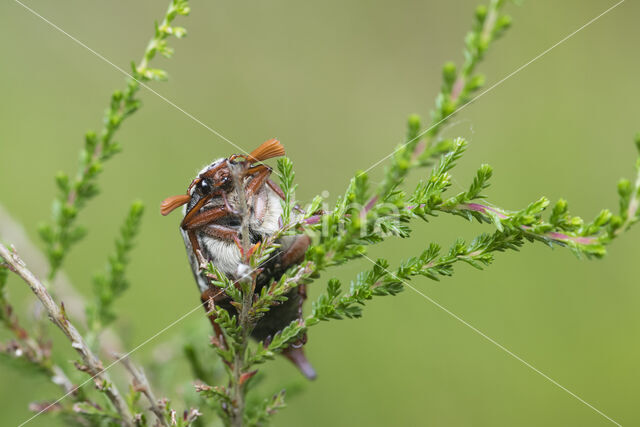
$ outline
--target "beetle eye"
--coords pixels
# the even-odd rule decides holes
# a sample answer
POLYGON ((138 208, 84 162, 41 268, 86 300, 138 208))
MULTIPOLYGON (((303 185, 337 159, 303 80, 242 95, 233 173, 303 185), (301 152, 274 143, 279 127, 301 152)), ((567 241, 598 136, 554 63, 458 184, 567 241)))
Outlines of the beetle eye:
POLYGON ((197 189, 198 189, 200 193, 204 194, 208 194, 211 190, 211 185, 210 185, 208 180, 204 179, 200 181, 199 181, 197 185, 197 189))

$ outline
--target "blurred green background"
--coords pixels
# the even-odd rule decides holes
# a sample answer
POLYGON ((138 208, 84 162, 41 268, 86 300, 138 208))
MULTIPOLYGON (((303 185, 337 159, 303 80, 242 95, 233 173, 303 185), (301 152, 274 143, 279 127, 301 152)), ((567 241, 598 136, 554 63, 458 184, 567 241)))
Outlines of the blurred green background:
MULTIPOLYGON (((476 0, 270 1, 193 1, 191 16, 178 22, 189 30, 187 39, 170 42, 177 52, 172 60, 157 62, 170 73, 170 81, 152 87, 239 145, 250 150, 269 137, 279 137, 296 165, 299 198, 304 202, 326 189, 334 201, 356 169, 365 169, 391 151, 404 138, 406 116, 415 112, 427 118, 440 84, 440 69, 445 60, 461 61, 462 40, 471 23, 476 0)), ((310 330, 307 352, 320 376, 289 402, 289 407, 275 417, 275 425, 597 426, 611 423, 411 290, 370 302, 363 319, 326 323, 310 330)), ((635 155, 631 137, 640 127, 639 3, 628 1, 459 113, 444 135, 468 137, 471 147, 454 172, 457 185, 466 186, 479 164, 489 163, 496 169, 489 200, 508 208, 520 208, 542 195, 568 198, 572 212, 591 219, 602 207, 617 208, 615 182, 622 176, 632 178, 635 155)), ((640 226, 614 243, 604 261, 579 260, 566 250, 527 245, 520 253, 498 254, 495 264, 482 273, 459 265, 455 277, 436 282, 418 278, 416 287, 623 425, 639 425, 640 287, 640 226)), ((118 137, 125 151, 108 163, 100 180, 102 193, 79 217, 91 233, 67 258, 66 271, 79 291, 89 296, 91 274, 101 269, 130 202, 139 197, 148 207, 130 271, 132 287, 117 304, 125 339, 130 349, 195 306, 199 301, 178 230, 179 215, 162 218, 157 209, 163 197, 181 193, 204 163, 237 150, 143 88, 144 107, 126 123, 118 137)), ((0 202, 37 243, 36 224, 48 218, 54 190, 53 176, 59 169, 74 173, 84 131, 97 128, 112 89, 123 87, 123 75, 10 0, 1 4, 0 131, 0 202)), ((152 30, 152 22, 163 15, 167 1, 30 1, 29 6, 122 68, 139 59, 152 30)), ((490 86, 615 3, 602 0, 539 0, 508 7, 515 25, 491 50, 481 67, 490 86)), ((59 389, 36 377, 28 378, 6 366, 0 366, 0 424, 14 426, 29 417, 28 402, 59 397, 59 389)), ((411 240, 392 241, 371 251, 396 261, 421 251, 432 240, 446 247, 459 235, 469 238, 492 227, 444 217, 417 226, 411 240)), ((154 347, 207 322, 198 311, 135 353, 135 361, 146 362, 153 357, 154 347)), ((300 380, 298 373, 284 360, 263 367, 272 386, 300 380)), ((347 282, 368 263, 364 261, 329 273, 310 288, 313 299, 333 274, 347 282)), ((10 293, 28 324, 28 302, 34 299, 15 277, 9 282, 10 293)), ((41 415, 30 426, 52 425, 54 419, 41 415)), ((380 166, 371 173, 374 181, 383 174, 380 166)), ((165 344, 156 354, 171 350, 172 344, 165 344)))

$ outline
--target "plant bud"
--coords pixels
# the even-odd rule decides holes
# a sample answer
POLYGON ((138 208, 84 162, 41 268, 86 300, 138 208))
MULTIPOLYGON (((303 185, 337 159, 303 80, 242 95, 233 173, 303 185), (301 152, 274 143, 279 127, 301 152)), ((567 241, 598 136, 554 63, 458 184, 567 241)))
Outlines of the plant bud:
POLYGON ((475 16, 479 24, 483 24, 488 12, 487 7, 484 5, 480 5, 476 8, 475 12, 475 16))

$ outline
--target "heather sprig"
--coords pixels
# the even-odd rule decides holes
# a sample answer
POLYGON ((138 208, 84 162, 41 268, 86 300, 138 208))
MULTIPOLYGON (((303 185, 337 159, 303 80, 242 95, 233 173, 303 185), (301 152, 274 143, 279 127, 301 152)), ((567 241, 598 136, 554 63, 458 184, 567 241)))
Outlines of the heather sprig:
POLYGON ((132 64, 132 69, 124 91, 117 90, 112 94, 108 108, 104 114, 102 130, 98 133, 92 131, 86 132, 83 148, 80 153, 78 171, 73 179, 64 172, 59 172, 54 179, 58 188, 58 195, 53 202, 51 223, 39 225, 39 233, 45 244, 45 250, 50 266, 48 279, 53 280, 72 246, 86 235, 86 228, 76 224, 77 216, 87 202, 97 195, 99 191, 97 180, 106 163, 112 156, 121 151, 121 144, 114 139, 123 122, 140 108, 141 102, 136 96, 142 84, 151 80, 164 80, 168 76, 164 70, 150 67, 150 63, 157 53, 170 58, 174 51, 167 43, 167 38, 172 35, 178 38, 186 36, 185 28, 172 26, 172 22, 180 15, 186 15, 190 12, 187 0, 172 0, 170 5, 161 23, 155 25, 155 33, 148 44, 142 59, 138 65, 132 64))
POLYGON ((406 141, 394 150, 382 184, 378 190, 378 196, 384 199, 393 191, 397 183, 401 182, 411 169, 416 166, 429 166, 440 155, 449 151, 452 147, 452 140, 439 138, 441 130, 457 111, 472 99, 472 95, 478 92, 485 84, 485 75, 476 72, 477 65, 481 62, 494 41, 501 37, 511 25, 511 17, 502 12, 507 0, 491 0, 490 5, 479 5, 476 9, 472 29, 465 37, 463 54, 464 63, 459 67, 453 62, 447 62, 442 68, 442 85, 435 102, 435 108, 431 113, 431 123, 423 129, 420 115, 414 114, 409 117, 407 126, 406 141))
MULTIPOLYGON (((640 220, 638 205, 640 198, 640 143, 637 137, 638 156, 636 184, 632 187, 628 180, 621 180, 618 186, 621 207, 617 215, 604 208, 590 223, 569 214, 567 202, 561 199, 554 205, 546 220, 544 214, 550 202, 544 197, 515 212, 494 206, 482 200, 493 172, 489 165, 481 165, 468 190, 449 197, 444 197, 451 184, 451 171, 464 152, 467 143, 461 139, 456 140, 451 151, 444 155, 425 180, 421 181, 409 196, 397 190, 396 195, 403 196, 403 207, 390 216, 391 221, 409 221, 413 219, 434 220, 439 212, 457 215, 469 220, 493 224, 497 230, 492 233, 481 233, 468 243, 458 238, 445 253, 437 243, 430 243, 419 256, 410 257, 393 269, 387 260, 381 259, 374 261, 365 254, 367 244, 376 243, 384 238, 373 240, 367 238, 367 228, 360 223, 361 213, 375 214, 381 211, 376 204, 363 207, 356 202, 355 207, 345 208, 343 200, 361 201, 366 193, 363 174, 358 173, 344 196, 336 205, 336 212, 341 212, 343 227, 334 226, 331 238, 322 238, 308 250, 305 280, 316 277, 319 271, 343 261, 346 252, 350 258, 354 253, 349 247, 356 244, 361 256, 372 262, 373 268, 359 274, 345 291, 339 279, 330 279, 326 286, 326 291, 312 303, 312 313, 302 321, 294 321, 267 346, 258 346, 251 359, 252 363, 262 363, 284 349, 310 327, 327 320, 361 317, 365 303, 375 296, 395 295, 404 289, 404 284, 419 275, 434 280, 453 275, 455 264, 462 262, 480 270, 494 262, 495 254, 510 250, 516 251, 527 242, 541 242, 549 246, 557 245, 568 247, 578 256, 601 257, 606 254, 606 246, 624 230, 640 220), (360 237, 354 231, 365 231, 360 237)), ((337 216, 330 211, 328 221, 337 221, 337 216)))
MULTIPOLYGON (((32 273, 18 255, 0 244, 3 261, 0 265, 0 322, 16 337, 7 344, 0 344, 0 352, 6 360, 24 362, 21 366, 35 368, 54 383, 61 386, 71 402, 63 401, 59 403, 36 402, 30 406, 38 415, 45 412, 62 413, 67 421, 80 425, 103 423, 114 425, 146 425, 145 413, 137 399, 139 391, 134 390, 124 396, 103 369, 105 365, 68 317, 63 303, 57 304, 45 284, 32 273), (96 401, 87 388, 73 384, 64 368, 53 363, 51 345, 48 337, 34 337, 20 324, 4 290, 7 268, 23 278, 41 302, 50 319, 70 341, 81 360, 75 363, 76 370, 89 375, 89 381, 104 399, 96 401)), ((85 228, 76 224, 77 214, 98 193, 97 179, 107 161, 122 148, 114 138, 123 122, 140 108, 140 101, 135 97, 141 86, 153 79, 159 80, 166 77, 166 72, 148 67, 156 52, 168 57, 173 53, 166 40, 171 35, 179 37, 185 36, 185 29, 171 25, 177 16, 189 14, 187 0, 172 0, 161 23, 156 25, 154 34, 139 64, 133 67, 125 89, 113 93, 103 119, 103 127, 99 133, 87 132, 80 155, 78 173, 72 179, 62 171, 57 174, 55 179, 59 195, 54 199, 51 223, 39 226, 39 232, 45 243, 45 254, 49 262, 48 281, 53 281, 71 247, 86 234, 85 228)), ((89 332, 87 338, 95 341, 96 334, 114 319, 112 307, 115 298, 127 288, 127 282, 124 274, 132 244, 138 229, 143 208, 137 201, 132 206, 116 241, 116 252, 109 259, 106 272, 95 279, 96 302, 87 307, 89 332)), ((189 413, 180 424, 188 425, 198 417, 189 413)), ((166 416, 175 416, 175 410, 166 416)))
POLYGON ((511 25, 511 16, 502 13, 502 9, 507 2, 503 0, 492 0, 488 6, 481 5, 476 8, 474 23, 472 29, 465 37, 464 56, 464 61, 460 69, 452 62, 448 62, 444 65, 442 73, 443 79, 441 91, 436 98, 436 108, 432 113, 432 123, 426 132, 427 146, 431 144, 442 128, 444 121, 450 117, 462 105, 469 101, 472 95, 484 86, 485 79, 484 75, 476 72, 476 67, 482 60, 493 42, 502 36, 511 25))
POLYGON ((339 198, 333 210, 310 217, 308 212, 289 226, 315 233, 316 239, 307 252, 306 261, 290 270, 285 276, 264 289, 254 302, 253 309, 263 311, 276 304, 297 284, 313 282, 323 270, 362 256, 374 264, 372 269, 359 274, 346 291, 338 279, 329 280, 325 291, 312 305, 312 313, 302 320, 296 320, 273 337, 270 342, 256 344, 246 357, 244 368, 247 372, 255 366, 273 358, 302 336, 310 327, 326 320, 361 317, 366 302, 376 296, 395 295, 404 289, 404 284, 416 276, 422 276, 434 280, 453 275, 455 264, 462 262, 480 270, 493 262, 496 253, 512 250, 517 251, 524 243, 539 241, 547 245, 567 246, 578 255, 601 257, 605 254, 605 246, 624 229, 638 221, 638 185, 633 187, 624 180, 619 184, 620 212, 615 216, 605 209, 590 223, 569 214, 566 200, 557 201, 547 218, 543 216, 549 205, 547 198, 540 198, 521 210, 511 211, 491 205, 485 199, 493 169, 488 165, 481 165, 466 191, 449 195, 453 170, 467 148, 467 142, 460 138, 452 141, 451 148, 410 193, 400 190, 403 178, 394 183, 394 190, 381 200, 369 183, 365 173, 357 172, 344 195, 339 198), (410 222, 416 219, 436 221, 438 213, 458 215, 466 219, 492 224, 497 228, 494 233, 481 233, 469 242, 458 238, 445 253, 437 243, 430 243, 419 256, 409 257, 394 269, 386 259, 371 260, 366 254, 367 247, 392 236, 406 238, 410 235, 410 222))
POLYGON ((295 199, 295 190, 297 186, 293 182, 295 177, 295 173, 293 169, 293 162, 287 157, 283 157, 278 160, 277 165, 280 177, 280 185, 285 195, 285 199, 282 203, 283 212, 282 215, 283 224, 289 224, 293 207, 293 203, 295 199))
POLYGON ((270 397, 265 398, 262 402, 252 407, 248 410, 244 419, 244 424, 248 426, 258 426, 266 424, 270 421, 270 419, 278 410, 283 409, 286 405, 284 400, 286 392, 284 389, 270 397))
POLYGON ((94 339, 101 330, 115 320, 116 316, 113 310, 113 305, 116 299, 128 288, 129 284, 125 275, 127 267, 130 261, 129 254, 133 247, 135 238, 139 231, 141 221, 144 210, 143 204, 138 201, 132 204, 123 224, 120 229, 120 233, 115 242, 115 252, 109 256, 105 271, 95 275, 93 281, 95 298, 95 302, 87 307, 87 320, 90 336, 94 339))

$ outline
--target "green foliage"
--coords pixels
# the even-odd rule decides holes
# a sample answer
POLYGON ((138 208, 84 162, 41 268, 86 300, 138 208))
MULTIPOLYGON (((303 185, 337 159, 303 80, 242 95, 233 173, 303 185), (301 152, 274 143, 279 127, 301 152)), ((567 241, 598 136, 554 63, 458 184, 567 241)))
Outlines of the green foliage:
MULTIPOLYGON (((103 118, 103 127, 99 133, 91 131, 86 133, 79 159, 78 171, 73 178, 63 172, 59 172, 54 179, 59 193, 53 201, 51 223, 39 225, 39 232, 45 244, 45 253, 49 262, 48 280, 54 279, 71 247, 85 236, 87 230, 76 222, 79 212, 99 193, 98 178, 108 160, 122 150, 120 144, 114 137, 124 121, 139 109, 141 104, 136 96, 141 86, 151 80, 165 79, 166 72, 148 67, 156 52, 168 57, 174 52, 167 44, 168 37, 173 35, 179 38, 185 35, 184 28, 171 26, 177 16, 189 14, 189 8, 186 0, 172 0, 170 5, 161 23, 155 26, 155 32, 138 66, 134 66, 124 89, 113 92, 103 118)), ((128 426, 132 420, 123 420, 126 414, 117 412, 108 399, 99 404, 90 400, 82 388, 75 389, 64 369, 54 364, 51 358, 52 349, 47 337, 33 337, 20 325, 4 291, 7 271, 4 264, 0 264, 0 322, 13 333, 15 338, 7 344, 0 344, 0 356, 23 369, 29 368, 45 375, 47 379, 62 387, 75 403, 71 405, 62 400, 51 412, 61 412, 68 422, 80 425, 120 425, 124 421, 128 426)), ((87 307, 89 333, 88 340, 94 340, 100 330, 114 320, 113 302, 128 286, 125 274, 129 254, 140 224, 143 208, 141 203, 137 202, 132 205, 116 241, 115 253, 109 258, 105 273, 95 277, 96 301, 87 307)), ((140 391, 132 389, 128 397, 129 411, 138 413, 137 424, 146 426, 147 420, 140 407, 140 391)), ((115 388, 113 384, 95 379, 95 388, 104 396, 113 395, 115 388)), ((197 413, 186 412, 172 425, 190 425, 197 417, 197 413)), ((167 425, 176 419, 176 412, 167 407, 167 425)), ((77 362, 76 368, 93 376, 96 372, 77 362)), ((39 411, 54 408, 44 403, 33 406, 39 411)), ((80 351, 81 344, 73 341, 73 347, 80 351)))
POLYGON ((4 264, 0 263, 0 320, 8 330, 13 331, 17 336, 21 334, 19 325, 13 311, 13 309, 9 302, 6 288, 6 284, 8 279, 8 273, 9 269, 4 264))
MULTIPOLYGON (((443 82, 427 129, 416 114, 409 116, 405 143, 395 148, 381 184, 371 183, 366 171, 358 171, 331 210, 323 206, 324 200, 318 195, 303 212, 296 203, 293 162, 282 157, 277 164, 284 196, 281 228, 252 248, 247 242, 241 249, 247 274, 236 283, 209 262, 205 270, 212 286, 230 298, 235 314, 210 301, 206 305, 215 328, 210 343, 220 358, 228 379, 221 385, 195 384, 195 392, 216 411, 224 425, 264 425, 284 404, 284 390, 266 399, 247 399, 247 394, 256 382, 256 367, 302 341, 309 328, 327 321, 361 317, 368 301, 377 296, 397 295, 414 276, 436 280, 453 275, 456 264, 461 262, 481 270, 492 263, 497 253, 521 248, 527 241, 567 247, 579 256, 601 257, 612 240, 640 220, 640 157, 637 162, 638 179, 618 182, 619 210, 615 214, 605 208, 590 222, 569 214, 568 203, 562 199, 553 204, 543 197, 518 210, 507 210, 489 202, 485 193, 493 175, 492 167, 481 164, 467 190, 451 194, 452 173, 468 147, 465 139, 440 139, 441 130, 448 120, 482 88, 485 78, 475 70, 492 45, 510 25, 510 18, 502 12, 505 0, 491 0, 488 6, 477 7, 472 28, 465 38, 464 61, 460 67, 448 62, 443 68, 443 82), (392 237, 409 238, 414 220, 433 221, 440 215, 453 215, 491 227, 491 232, 482 232, 468 242, 457 238, 446 251, 434 242, 427 244, 422 252, 393 266, 386 259, 373 260, 366 255, 369 247, 392 237), (311 313, 293 322, 263 342, 250 344, 250 334, 265 313, 288 299, 292 290, 317 280, 324 270, 363 257, 372 263, 371 268, 358 274, 346 288, 337 278, 329 279, 325 291, 311 305, 311 313), (314 236, 303 261, 255 293, 257 278, 264 263, 279 252, 281 236, 302 233, 314 236), (409 173, 424 167, 430 167, 413 189, 402 188, 409 173)), ((100 134, 87 133, 78 173, 73 180, 62 172, 55 178, 60 193, 54 202, 52 224, 40 227, 51 269, 49 279, 53 279, 70 248, 86 233, 75 221, 80 210, 98 192, 97 179, 106 161, 121 149, 114 137, 122 122, 140 107, 135 95, 145 81, 166 79, 166 72, 149 66, 157 53, 170 58, 173 52, 166 42, 170 36, 183 37, 185 29, 171 25, 176 17, 190 12, 186 0, 174 0, 148 45, 140 65, 132 65, 132 76, 124 92, 114 92, 100 134)), ((109 259, 105 272, 94 279, 95 302, 87 308, 90 339, 94 341, 100 331, 115 319, 114 302, 129 286, 125 275, 134 239, 138 232, 143 209, 141 203, 133 203, 117 238, 115 252, 109 259)), ((151 423, 141 400, 146 395, 160 424, 185 426, 197 423, 200 414, 196 408, 179 415, 165 398, 158 403, 139 382, 134 381, 126 400, 139 425, 151 423)), ((16 347, 31 356, 41 349, 23 346, 28 342, 11 310, 3 290, 7 271, 0 264, 0 320, 18 337, 16 347)), ((88 424, 115 424, 122 418, 109 407, 105 409, 77 394, 74 410, 88 424)), ((212 384, 216 377, 201 359, 193 344, 181 346, 195 377, 212 384)), ((49 359, 26 359, 50 376, 55 372, 49 359)), ((111 384, 95 384, 99 390, 107 390, 111 384)), ((635 142, 640 155, 640 134, 635 142)))
POLYGON ((286 294, 290 291, 292 287, 298 286, 297 278, 292 278, 286 274, 278 281, 274 281, 268 286, 264 286, 261 291, 256 300, 249 311, 249 315, 254 322, 257 322, 271 307, 287 300, 286 294))
POLYGON ((240 291, 228 277, 216 267, 211 263, 207 263, 207 274, 209 278, 212 285, 217 287, 223 289, 226 295, 230 297, 236 302, 242 302, 242 295, 240 291))
POLYGON ((210 385, 195 383, 195 390, 205 401, 212 402, 217 413, 225 425, 229 425, 231 421, 230 411, 233 406, 233 400, 231 397, 231 391, 228 387, 222 386, 208 386, 210 385))
MULTIPOLYGON (((616 215, 612 215, 609 221, 609 238, 613 238, 633 225, 640 219, 638 215, 640 202, 640 132, 635 137, 635 145, 638 152, 638 159, 636 162, 637 177, 633 187, 627 179, 621 179, 618 184, 619 204, 619 213, 616 215)), ((600 219, 601 223, 605 219, 600 219)), ((600 224, 593 224, 597 226, 600 224)))
POLYGON ((134 240, 139 230, 144 208, 141 202, 137 201, 132 204, 123 224, 120 229, 120 234, 115 243, 115 251, 109 258, 104 272, 95 275, 93 282, 94 286, 95 303, 87 307, 87 314, 89 331, 95 334, 115 320, 116 316, 113 310, 113 305, 116 299, 128 288, 129 284, 125 275, 129 261, 129 254, 133 247, 134 240))
POLYGON ((172 35, 181 38, 187 33, 183 28, 170 26, 177 16, 189 14, 189 8, 186 0, 172 0, 161 24, 156 26, 154 36, 150 41, 139 65, 132 65, 131 76, 128 80, 124 91, 117 90, 112 94, 108 108, 103 116, 103 128, 99 134, 92 131, 86 133, 83 148, 80 153, 78 171, 73 179, 61 171, 54 177, 58 188, 58 195, 53 202, 51 223, 39 225, 39 233, 45 244, 45 250, 50 266, 48 279, 52 280, 62 265, 65 258, 71 247, 86 235, 86 229, 80 225, 76 225, 77 216, 87 202, 97 195, 99 191, 97 179, 104 167, 105 162, 121 150, 121 145, 113 138, 125 120, 138 110, 140 103, 136 96, 142 84, 151 80, 166 80, 166 74, 164 70, 149 68, 149 64, 157 52, 169 58, 174 51, 167 45, 167 38, 172 35))
POLYGON ((84 415, 88 421, 96 425, 117 425, 120 419, 118 414, 97 406, 91 402, 79 402, 74 404, 73 409, 75 413, 84 415))
MULTIPOLYGON (((170 401, 165 398, 158 402, 160 410, 163 416, 163 422, 158 422, 152 425, 161 425, 181 427, 189 427, 194 425, 198 425, 199 418, 201 414, 196 408, 192 408, 189 410, 179 411, 173 408, 170 401)), ((143 419, 139 424, 142 425, 150 425, 150 420, 143 419)))
POLYGON ((395 295, 403 290, 401 283, 397 280, 389 278, 385 269, 388 268, 388 261, 379 258, 372 270, 358 274, 356 280, 351 283, 349 291, 342 295, 341 284, 336 278, 328 281, 326 294, 320 296, 312 305, 312 313, 306 320, 307 326, 312 326, 321 321, 327 321, 332 319, 357 318, 362 317, 362 306, 374 296, 395 295))
POLYGON ((6 286, 9 269, 2 263, 0 263, 0 322, 6 330, 12 334, 13 338, 9 343, 0 343, 0 357, 7 363, 14 367, 15 370, 23 372, 27 375, 39 374, 49 379, 56 375, 51 357, 51 352, 48 343, 38 342, 30 337, 26 329, 24 329, 19 320, 18 316, 10 302, 6 286))
POLYGON ((138 66, 132 63, 132 71, 133 75, 136 79, 141 81, 158 80, 167 80, 167 72, 161 69, 149 68, 150 63, 157 53, 161 54, 167 58, 171 58, 174 52, 173 48, 169 47, 166 39, 172 36, 179 38, 186 36, 186 30, 182 27, 170 25, 177 16, 187 16, 190 12, 190 8, 187 0, 172 0, 163 20, 160 24, 155 24, 155 34, 148 44, 142 60, 138 66))
POLYGON ((280 185, 285 195, 285 198, 282 202, 283 213, 282 218, 284 224, 289 224, 291 215, 292 206, 295 199, 295 190, 297 186, 293 184, 295 173, 293 170, 293 162, 287 157, 283 157, 278 160, 277 165, 280 177, 280 185))
POLYGON ((502 0, 492 0, 489 6, 481 5, 476 8, 475 18, 472 30, 465 36, 464 61, 459 70, 453 62, 446 63, 443 68, 443 81, 441 91, 436 98, 436 108, 432 113, 432 124, 426 134, 429 138, 436 136, 444 123, 459 107, 469 101, 472 95, 484 86, 485 79, 482 74, 475 73, 478 63, 482 61, 492 42, 501 37, 511 24, 511 18, 507 15, 500 13, 506 2, 502 0))
POLYGON ((443 66, 441 91, 436 97, 435 108, 431 113, 431 124, 423 131, 420 117, 416 115, 409 116, 406 141, 394 150, 390 165, 387 166, 384 180, 378 191, 379 196, 384 199, 388 196, 414 166, 428 166, 432 164, 432 160, 451 149, 452 141, 437 139, 446 122, 484 86, 485 80, 483 75, 475 72, 477 66, 482 60, 494 41, 501 37, 511 24, 511 18, 501 12, 507 1, 501 0, 492 0, 488 6, 481 5, 476 8, 472 30, 465 36, 464 61, 459 69, 454 62, 448 62, 443 66))
POLYGON ((5 301, 5 289, 8 278, 8 269, 4 264, 0 263, 0 301, 3 302, 5 301))
POLYGON ((281 391, 268 398, 264 399, 260 404, 248 409, 245 414, 244 420, 245 426, 256 426, 265 425, 278 410, 284 408, 286 405, 284 400, 286 391, 282 389, 281 391))
MULTIPOLYGON (((314 281, 324 269, 363 257, 373 262, 373 268, 357 275, 345 292, 337 279, 329 280, 325 292, 312 305, 312 313, 303 320, 295 320, 269 340, 244 353, 237 340, 243 338, 237 324, 225 320, 219 323, 224 335, 233 338, 226 343, 213 342, 229 367, 228 372, 232 387, 210 395, 223 409, 225 401, 236 402, 234 409, 226 412, 227 422, 235 424, 237 411, 246 409, 237 405, 233 388, 245 394, 239 379, 254 372, 252 367, 273 358, 299 339, 310 327, 329 320, 361 317, 365 303, 375 296, 395 295, 403 290, 406 282, 417 276, 436 280, 453 274, 455 264, 462 262, 480 270, 492 263, 496 253, 518 249, 528 241, 540 241, 548 245, 556 244, 570 247, 577 255, 602 256, 605 252, 604 247, 622 227, 628 228, 637 218, 638 187, 624 181, 619 185, 620 213, 617 217, 604 210, 590 223, 569 215, 566 201, 560 200, 546 220, 543 215, 549 204, 547 198, 540 198, 522 209, 513 211, 497 207, 483 200, 494 170, 488 165, 481 165, 467 190, 453 195, 448 194, 452 180, 451 173, 467 148, 467 142, 460 138, 441 141, 436 139, 441 126, 483 85, 483 77, 475 72, 476 65, 484 56, 492 41, 498 38, 509 25, 511 19, 500 13, 503 1, 492 1, 489 7, 478 7, 474 27, 466 38, 465 61, 459 72, 453 64, 445 64, 442 90, 437 99, 431 126, 422 132, 420 118, 413 114, 408 121, 407 142, 394 151, 382 183, 375 188, 370 185, 366 172, 356 172, 346 191, 329 211, 318 211, 323 198, 316 197, 306 214, 293 218, 290 210, 294 202, 293 166, 290 159, 283 159, 278 164, 285 197, 285 227, 271 239, 263 243, 258 253, 269 253, 284 230, 307 231, 316 237, 307 251, 305 262, 290 271, 278 281, 266 286, 250 305, 249 331, 260 315, 284 300, 288 291, 297 285, 314 281), (411 220, 430 220, 439 214, 450 214, 495 225, 494 233, 481 233, 469 242, 457 239, 445 253, 436 243, 429 244, 421 254, 407 259, 393 269, 386 259, 370 260, 366 253, 368 246, 379 243, 390 237, 409 238, 411 220), (405 193, 401 187, 408 173, 417 168, 431 165, 438 155, 441 159, 411 192, 405 193)), ((230 283, 226 283, 222 287, 230 290, 238 311, 247 303, 230 283)), ((254 259, 250 263, 253 268, 262 264, 254 259)))
POLYGON ((204 362, 199 354, 195 344, 188 341, 183 347, 183 352, 191 368, 193 376, 196 380, 202 381, 206 383, 212 383, 214 380, 214 376, 211 367, 210 361, 204 362))

